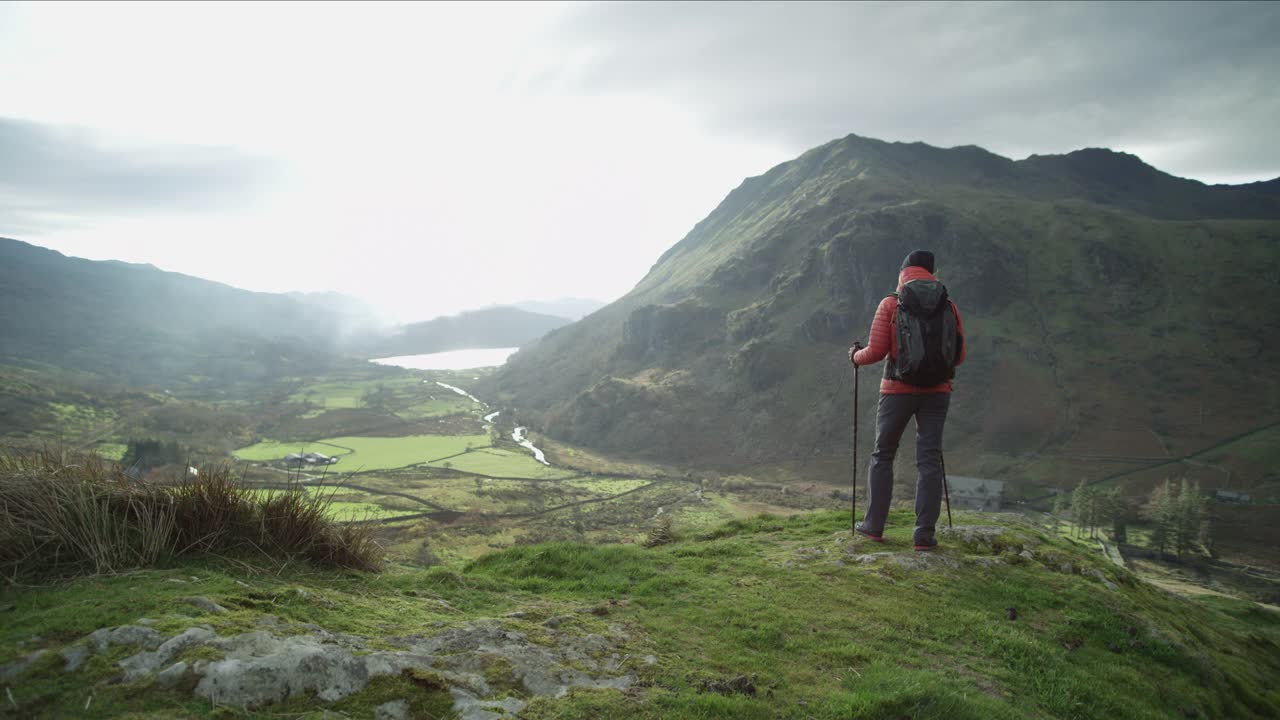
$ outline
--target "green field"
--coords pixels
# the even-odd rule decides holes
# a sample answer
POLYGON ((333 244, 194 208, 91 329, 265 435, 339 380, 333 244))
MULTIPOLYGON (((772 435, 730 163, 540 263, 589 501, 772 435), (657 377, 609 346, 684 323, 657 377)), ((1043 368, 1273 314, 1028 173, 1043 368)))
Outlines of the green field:
POLYGON ((433 435, 417 435, 401 437, 337 437, 306 443, 267 440, 234 452, 235 456, 243 460, 258 461, 277 460, 292 452, 313 451, 340 457, 340 462, 333 467, 345 472, 359 472, 400 468, 463 453, 470 447, 477 448, 489 446, 490 438, 486 435, 465 435, 455 436, 433 435))
POLYGON ((463 455, 432 463, 436 466, 443 466, 446 461, 451 468, 485 475, 537 479, 552 479, 569 477, 575 473, 550 467, 538 462, 528 453, 490 447, 470 452, 463 455))
POLYGON ((1255 433, 1213 450, 1212 457, 1219 458, 1229 455, 1238 455, 1252 461, 1261 463, 1273 469, 1280 467, 1280 428, 1273 428, 1255 433))
POLYGON ((127 450, 127 445, 120 443, 102 442, 93 447, 94 451, 99 455, 107 459, 118 461, 122 460, 127 450))
POLYGON ((441 388, 439 389, 445 394, 437 394, 433 400, 429 397, 425 400, 396 411, 397 416, 407 419, 413 419, 435 417, 440 417, 470 412, 475 405, 472 401, 441 388))
POLYGON ((350 454, 352 448, 328 444, 324 441, 302 442, 282 442, 271 440, 265 440, 253 445, 236 450, 233 454, 239 459, 258 462, 282 460, 287 454, 305 452, 316 452, 331 456, 338 456, 350 454))
POLYGON ((350 455, 343 457, 336 467, 345 472, 358 472, 399 468, 422 463, 464 452, 470 446, 476 448, 488 446, 490 439, 487 435, 467 435, 453 436, 431 435, 412 436, 388 438, 378 437, 342 437, 327 439, 323 442, 349 448, 353 451, 350 455))
POLYGON ((386 508, 379 504, 364 502, 348 502, 335 500, 328 505, 328 515, 335 520, 340 522, 358 520, 392 517, 423 511, 386 508))
POLYGON ((561 484, 571 487, 580 488, 601 496, 611 496, 634 490, 650 483, 650 480, 644 479, 586 478, 578 478, 570 480, 566 480, 561 484))
POLYGON ((362 397, 372 383, 364 381, 355 382, 327 382, 308 385, 291 395, 289 399, 293 402, 309 402, 327 409, 364 407, 362 397))
POLYGON ((424 383, 421 378, 416 376, 368 379, 330 380, 304 385, 289 396, 291 402, 307 402, 326 410, 369 407, 374 406, 393 411, 405 418, 439 417, 469 411, 474 407, 471 401, 433 383, 424 383))

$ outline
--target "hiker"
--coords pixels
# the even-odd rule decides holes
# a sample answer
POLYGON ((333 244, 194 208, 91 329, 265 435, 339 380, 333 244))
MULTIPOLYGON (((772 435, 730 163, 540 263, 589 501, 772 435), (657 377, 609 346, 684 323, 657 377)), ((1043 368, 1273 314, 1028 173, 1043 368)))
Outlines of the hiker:
POLYGON ((959 311, 947 297, 945 288, 934 275, 935 259, 932 251, 914 250, 902 263, 897 291, 880 302, 873 321, 867 347, 856 341, 850 351, 850 361, 856 366, 870 365, 888 357, 880 390, 876 435, 869 477, 869 506, 856 532, 881 543, 893 487, 893 467, 900 439, 912 416, 916 419, 916 459, 918 475, 915 506, 916 522, 913 537, 915 551, 931 550, 937 546, 935 531, 943 495, 943 429, 949 405, 955 366, 962 363, 966 353, 959 311), (904 353, 900 347, 902 342, 909 343, 904 353))

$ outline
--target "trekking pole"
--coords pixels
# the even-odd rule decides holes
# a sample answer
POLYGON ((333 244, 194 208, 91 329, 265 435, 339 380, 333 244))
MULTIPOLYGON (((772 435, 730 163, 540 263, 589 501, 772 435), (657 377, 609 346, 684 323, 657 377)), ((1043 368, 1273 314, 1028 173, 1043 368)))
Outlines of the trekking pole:
POLYGON ((853 450, 853 480, 851 492, 851 533, 856 532, 856 498, 858 470, 858 397, 859 385, 858 378, 859 368, 855 363, 854 404, 854 420, 853 425, 854 429, 853 450))
POLYGON ((949 528, 953 528, 950 503, 949 500, 949 492, 945 468, 945 459, 940 449, 940 460, 944 490, 944 496, 946 500, 946 504, 948 517, 948 522, 949 528))

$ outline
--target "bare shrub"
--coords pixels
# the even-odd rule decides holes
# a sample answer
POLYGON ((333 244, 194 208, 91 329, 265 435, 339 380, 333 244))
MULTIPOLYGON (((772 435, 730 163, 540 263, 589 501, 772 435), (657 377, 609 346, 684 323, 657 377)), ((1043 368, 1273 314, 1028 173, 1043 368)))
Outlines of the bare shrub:
POLYGON ((673 516, 669 514, 663 514, 654 520, 650 525, 647 536, 643 544, 644 547, 649 548, 671 543, 675 540, 675 536, 672 527, 673 516))

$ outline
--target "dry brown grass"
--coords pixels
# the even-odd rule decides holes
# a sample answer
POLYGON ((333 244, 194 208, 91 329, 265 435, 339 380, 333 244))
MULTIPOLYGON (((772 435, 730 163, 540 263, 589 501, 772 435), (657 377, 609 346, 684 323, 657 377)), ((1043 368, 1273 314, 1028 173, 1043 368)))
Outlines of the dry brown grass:
POLYGON ((245 556, 281 563, 301 558, 319 565, 378 570, 383 556, 369 526, 336 524, 326 516, 331 494, 283 491, 264 495, 241 486, 226 468, 207 468, 195 477, 168 484, 136 480, 123 473, 117 465, 92 454, 69 454, 55 450, 0 453, 0 571, 10 580, 34 575, 104 573, 158 565, 176 558, 202 555, 245 556))

